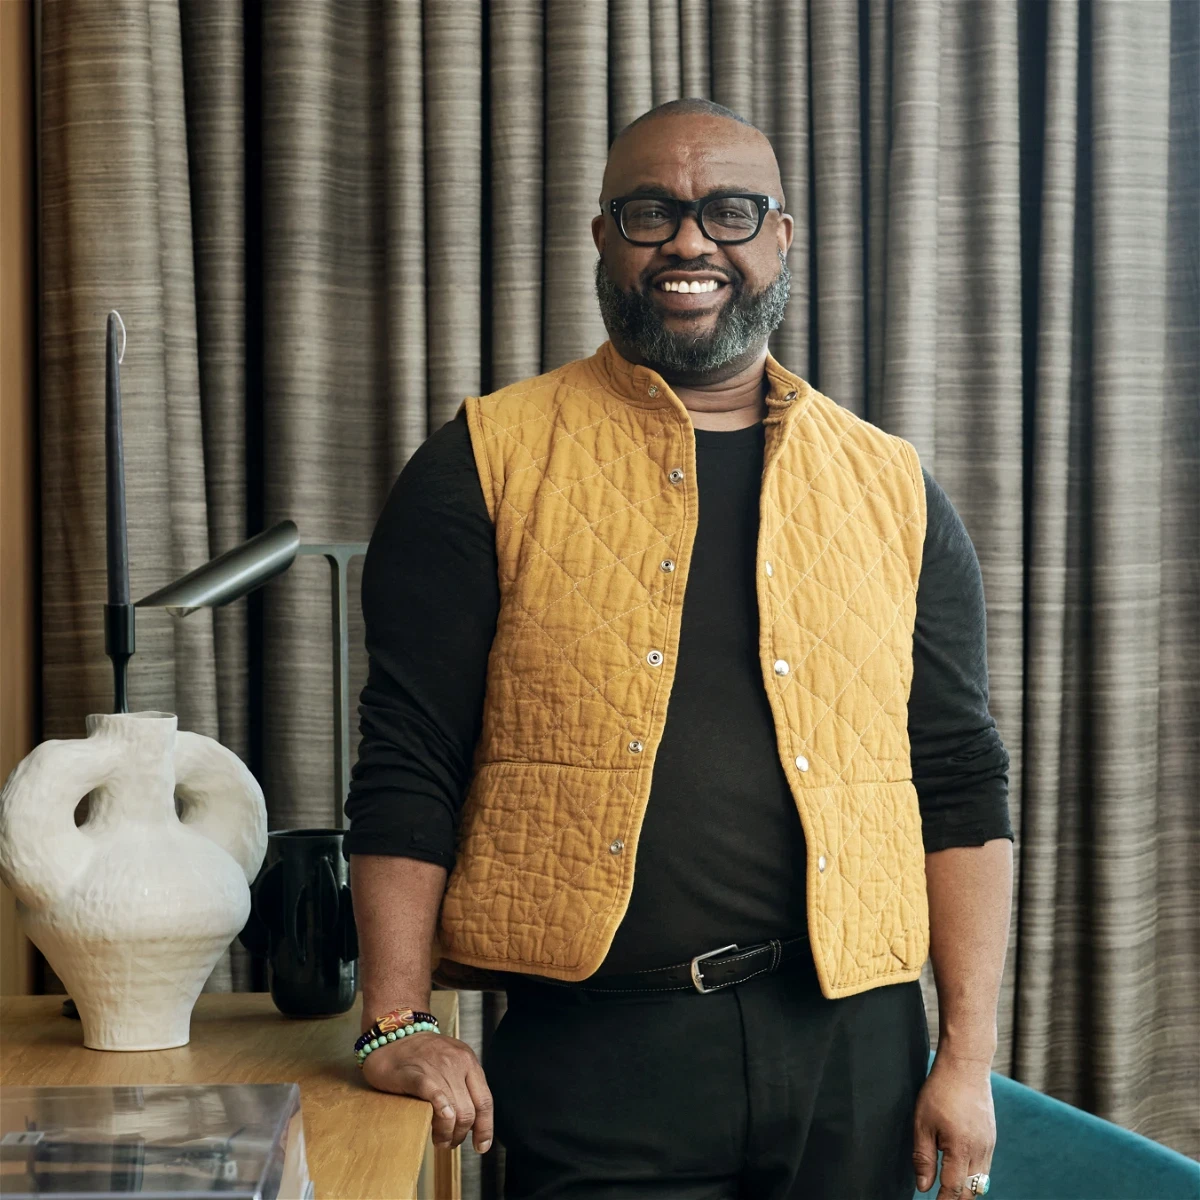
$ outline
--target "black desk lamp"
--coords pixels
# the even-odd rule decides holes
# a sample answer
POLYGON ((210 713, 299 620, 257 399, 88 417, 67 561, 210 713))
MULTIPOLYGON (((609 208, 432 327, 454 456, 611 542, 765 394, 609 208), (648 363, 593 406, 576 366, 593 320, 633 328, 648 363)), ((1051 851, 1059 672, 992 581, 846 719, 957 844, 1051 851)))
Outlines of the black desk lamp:
POLYGON ((367 543, 335 543, 301 544, 296 524, 287 519, 137 602, 134 608, 161 608, 178 617, 185 617, 198 609, 223 606, 252 592, 291 567, 297 556, 323 555, 331 569, 331 627, 333 648, 334 784, 338 828, 342 827, 342 807, 349 788, 350 766, 348 590, 348 568, 350 560, 366 553, 367 543))
POLYGON ((334 787, 339 829, 342 822, 342 807, 349 788, 350 763, 347 580, 349 560, 366 553, 367 543, 300 544, 297 526, 287 519, 137 602, 130 604, 129 574, 119 371, 125 352, 125 327, 115 309, 108 316, 106 334, 106 508, 108 586, 105 613, 106 650, 114 665, 114 712, 128 713, 127 666, 136 649, 135 608, 163 608, 181 618, 201 608, 223 606, 255 590, 290 567, 298 555, 322 555, 331 567, 334 717, 334 787), (118 352, 118 328, 123 338, 118 352))

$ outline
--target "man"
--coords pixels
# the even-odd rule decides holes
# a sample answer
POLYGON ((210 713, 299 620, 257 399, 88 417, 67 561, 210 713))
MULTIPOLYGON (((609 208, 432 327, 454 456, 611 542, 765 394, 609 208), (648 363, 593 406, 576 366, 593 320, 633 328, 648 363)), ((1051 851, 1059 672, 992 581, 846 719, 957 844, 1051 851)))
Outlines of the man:
POLYGON ((506 1149, 507 1196, 900 1198, 931 1185, 943 1150, 941 1198, 983 1192, 995 1138, 989 1080, 1012 883, 1006 754, 988 711, 983 599, 977 559, 959 518, 909 445, 839 408, 767 355, 767 337, 784 316, 792 226, 768 139, 732 113, 704 100, 666 103, 633 123, 612 144, 592 233, 599 251, 595 286, 610 340, 591 358, 466 403, 403 470, 372 540, 363 586, 370 664, 346 838, 362 951, 364 1025, 392 1008, 427 1009, 435 934, 442 954, 439 977, 506 987, 509 1002, 483 1067, 464 1043, 428 1032, 369 1052, 362 1067, 373 1087, 430 1100, 439 1144, 489 1146, 495 1130, 506 1149), (929 1040, 917 978, 928 953, 938 982, 940 1053, 926 1080, 929 1040))

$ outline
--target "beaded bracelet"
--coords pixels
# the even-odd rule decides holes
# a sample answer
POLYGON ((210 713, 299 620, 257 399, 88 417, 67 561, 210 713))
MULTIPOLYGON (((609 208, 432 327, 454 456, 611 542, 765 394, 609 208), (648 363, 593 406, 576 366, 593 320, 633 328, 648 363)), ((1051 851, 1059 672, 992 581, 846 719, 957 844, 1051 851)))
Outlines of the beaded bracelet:
POLYGON ((354 1047, 356 1052, 370 1041, 376 1039, 383 1039, 386 1034, 414 1024, 419 1021, 427 1022, 436 1027, 438 1023, 436 1016, 430 1013, 417 1011, 410 1009, 393 1009, 377 1019, 370 1029, 358 1038, 354 1047))
POLYGON ((360 1049, 356 1051, 357 1064, 361 1070, 366 1057, 381 1046, 419 1032, 427 1032, 441 1033, 435 1022, 419 1021, 417 1023, 384 1033, 381 1037, 371 1039, 360 1049))
POLYGON ((377 1019, 371 1027, 356 1040, 354 1047, 357 1062, 360 1068, 367 1055, 382 1045, 412 1033, 425 1031, 440 1032, 437 1019, 433 1014, 406 1009, 393 1009, 377 1019))

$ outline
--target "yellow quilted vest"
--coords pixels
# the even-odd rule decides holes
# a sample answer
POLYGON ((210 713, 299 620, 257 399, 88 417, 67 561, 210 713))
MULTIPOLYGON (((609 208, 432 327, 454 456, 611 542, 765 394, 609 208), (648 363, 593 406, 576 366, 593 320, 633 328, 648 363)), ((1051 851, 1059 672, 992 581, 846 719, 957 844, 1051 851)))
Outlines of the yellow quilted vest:
MULTIPOLYGON (((695 439, 688 411, 658 373, 626 362, 607 342, 591 357, 465 403, 474 455, 496 535, 502 604, 489 661, 483 727, 437 933, 444 964, 583 980, 601 965, 631 897, 640 831, 670 697, 697 518, 695 439)), ((760 659, 782 761, 806 837, 809 936, 822 991, 830 999, 918 977, 928 952, 928 920, 920 814, 911 775, 907 720, 916 593, 925 529, 925 491, 915 448, 848 412, 770 358, 757 577, 760 659)))

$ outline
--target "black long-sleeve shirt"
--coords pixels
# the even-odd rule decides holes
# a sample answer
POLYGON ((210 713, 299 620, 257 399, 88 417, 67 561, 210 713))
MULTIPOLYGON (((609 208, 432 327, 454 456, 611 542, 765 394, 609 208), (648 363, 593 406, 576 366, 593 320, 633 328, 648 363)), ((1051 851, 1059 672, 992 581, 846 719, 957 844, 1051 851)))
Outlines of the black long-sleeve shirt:
MULTIPOLYGON (((631 903, 597 976, 666 965, 718 946, 802 935, 806 927, 804 834, 782 766, 758 657, 758 613, 754 582, 765 430, 761 424, 734 431, 696 431, 699 519, 685 598, 676 671, 638 847, 631 903)), ((362 579, 370 674, 360 704, 362 740, 347 805, 346 853, 400 855, 454 867, 459 820, 482 722, 487 663, 500 603, 494 531, 475 466, 462 413, 425 441, 401 473, 373 535, 362 579)), ((908 726, 926 852, 1011 836, 1007 802, 1008 757, 988 708, 984 597, 978 561, 964 525, 944 492, 926 472, 927 525, 917 599, 908 726)))

